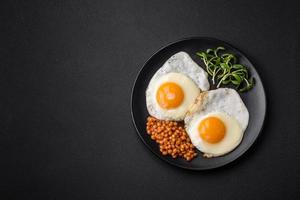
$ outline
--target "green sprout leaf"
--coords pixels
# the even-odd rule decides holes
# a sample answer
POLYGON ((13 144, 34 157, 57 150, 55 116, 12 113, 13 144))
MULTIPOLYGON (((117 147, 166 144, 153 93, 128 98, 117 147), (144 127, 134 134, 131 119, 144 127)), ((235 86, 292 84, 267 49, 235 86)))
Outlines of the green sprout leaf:
POLYGON ((210 48, 205 51, 195 53, 197 54, 206 66, 206 70, 208 74, 212 77, 212 81, 214 85, 217 84, 217 89, 222 85, 233 84, 241 93, 250 90, 254 85, 254 81, 253 77, 249 78, 249 74, 248 70, 244 65, 237 63, 237 59, 235 55, 230 53, 219 53, 222 51, 226 51, 224 47, 219 46, 218 48, 212 49, 210 48))

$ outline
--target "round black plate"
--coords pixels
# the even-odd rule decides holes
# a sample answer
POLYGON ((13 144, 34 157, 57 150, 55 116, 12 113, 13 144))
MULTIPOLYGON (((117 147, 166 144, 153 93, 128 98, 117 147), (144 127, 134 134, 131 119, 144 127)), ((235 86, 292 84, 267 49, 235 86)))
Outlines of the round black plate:
MULTIPOLYGON (((156 155, 163 160, 173 165, 186 169, 199 170, 210 169, 219 167, 229 163, 241 156, 254 142, 258 136, 262 128, 264 122, 266 111, 266 101, 265 92, 260 77, 252 64, 243 53, 225 42, 211 38, 198 37, 192 38, 184 39, 166 46, 153 55, 144 65, 137 77, 133 87, 131 101, 131 105, 132 119, 138 134, 146 146, 156 155), (147 135, 145 127, 148 114, 146 106, 145 93, 147 86, 151 78, 158 69, 163 65, 166 60, 174 54, 180 51, 185 51, 191 56, 193 60, 205 69, 205 65, 195 53, 198 51, 202 51, 208 48, 214 48, 220 46, 224 46, 226 50, 236 55, 240 63, 247 66, 255 80, 255 87, 248 92, 240 94, 250 114, 250 119, 241 144, 233 151, 221 157, 207 159, 202 157, 201 153, 194 159, 190 162, 180 158, 173 159, 172 157, 160 155, 159 146, 147 135)), ((211 89, 213 89, 212 84, 211 85, 211 89)))

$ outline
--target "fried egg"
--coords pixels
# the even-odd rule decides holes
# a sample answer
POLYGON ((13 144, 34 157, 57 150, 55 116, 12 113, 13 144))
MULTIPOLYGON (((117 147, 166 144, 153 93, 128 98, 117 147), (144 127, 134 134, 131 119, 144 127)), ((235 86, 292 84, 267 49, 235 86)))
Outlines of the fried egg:
POLYGON ((200 93, 201 90, 205 91, 209 89, 209 83, 207 77, 207 73, 199 66, 195 63, 187 53, 183 52, 179 52, 171 57, 166 62, 154 75, 150 81, 148 87, 146 91, 146 104, 149 114, 159 119, 164 120, 174 120, 176 121, 183 120, 190 106, 195 100, 200 93))
POLYGON ((185 128, 194 146, 203 153, 205 157, 215 157, 223 155, 231 151, 237 147, 242 140, 244 132, 248 126, 249 114, 247 109, 239 95, 235 90, 227 88, 222 88, 201 93, 197 98, 194 104, 190 108, 185 118, 185 128))

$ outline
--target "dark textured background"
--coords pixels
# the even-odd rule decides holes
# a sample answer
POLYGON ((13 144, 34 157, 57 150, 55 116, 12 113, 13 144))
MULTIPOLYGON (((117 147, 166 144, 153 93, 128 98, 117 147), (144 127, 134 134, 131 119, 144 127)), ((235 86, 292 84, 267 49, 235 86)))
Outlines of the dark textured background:
POLYGON ((12 0, 0 3, 0 156, 0 199, 166 199, 300 199, 300 169, 299 82, 300 68, 299 56, 300 48, 300 31, 299 1, 211 1, 100 1, 38 1, 12 0), (132 126, 130 112, 130 92, 136 75, 141 66, 156 50, 170 42, 188 36, 208 36, 225 40, 245 52, 255 65, 263 80, 268 98, 268 110, 265 128, 255 145, 241 158, 228 166, 215 170, 204 172, 192 172, 170 166, 151 154, 139 139, 132 126))

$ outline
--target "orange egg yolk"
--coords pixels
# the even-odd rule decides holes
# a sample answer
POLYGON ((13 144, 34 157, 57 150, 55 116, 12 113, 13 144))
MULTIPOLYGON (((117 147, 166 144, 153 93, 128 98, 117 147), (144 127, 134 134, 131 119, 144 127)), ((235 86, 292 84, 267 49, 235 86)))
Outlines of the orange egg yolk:
POLYGON ((166 109, 170 109, 178 107, 182 102, 184 98, 184 93, 181 87, 175 83, 173 82, 169 82, 162 84, 159 88, 156 94, 156 99, 158 103, 162 108, 166 109))
POLYGON ((205 141, 209 143, 217 143, 221 141, 224 137, 226 132, 226 129, 224 124, 219 118, 215 117, 208 117, 201 121, 201 122, 198 127, 198 130, 201 138, 205 141))

